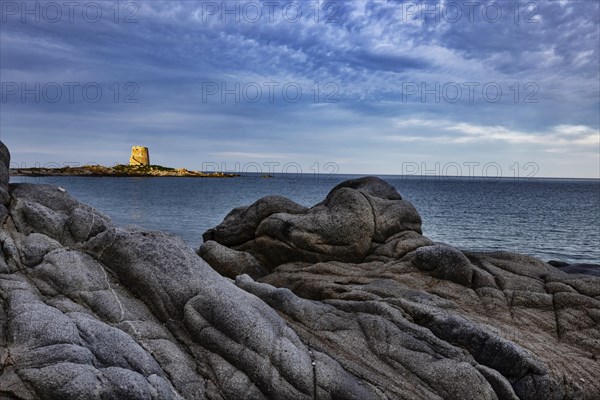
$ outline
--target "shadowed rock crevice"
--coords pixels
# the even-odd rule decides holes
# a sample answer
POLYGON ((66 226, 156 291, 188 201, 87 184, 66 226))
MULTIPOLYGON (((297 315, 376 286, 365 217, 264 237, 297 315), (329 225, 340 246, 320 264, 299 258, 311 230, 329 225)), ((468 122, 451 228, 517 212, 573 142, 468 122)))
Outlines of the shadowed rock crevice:
MULTIPOLYGON (((534 258, 510 253, 465 253, 421 236, 421 219, 413 206, 382 180, 370 177, 344 182, 332 190, 324 201, 309 209, 274 195, 232 211, 220 225, 208 231, 198 256, 176 236, 134 228, 116 228, 109 219, 51 185, 9 184, 0 167, 0 274, 0 397, 20 399, 361 399, 537 399, 570 398, 593 399, 600 397, 598 358, 600 354, 600 285, 597 277, 569 275, 534 258)), ((1 147, 2 165, 8 165, 8 151, 1 147)))

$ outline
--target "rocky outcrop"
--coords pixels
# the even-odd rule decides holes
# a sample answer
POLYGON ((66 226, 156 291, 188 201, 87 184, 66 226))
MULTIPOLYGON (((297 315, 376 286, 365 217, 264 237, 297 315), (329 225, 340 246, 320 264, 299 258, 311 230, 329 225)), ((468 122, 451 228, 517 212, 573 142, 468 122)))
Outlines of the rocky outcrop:
POLYGON ((15 176, 27 176, 31 177, 48 176, 74 176, 97 177, 179 177, 202 178, 229 178, 241 176, 239 174, 216 172, 206 172, 189 170, 182 168, 178 169, 156 165, 141 165, 116 165, 112 167, 108 167, 99 165, 86 165, 78 167, 73 167, 69 166, 57 168, 18 168, 10 169, 10 175, 15 176))
POLYGON ((421 236, 419 214, 386 183, 373 177, 344 183, 334 189, 321 204, 308 209, 281 197, 270 197, 231 212, 222 224, 206 233, 200 253, 211 265, 198 256, 176 236, 134 228, 118 228, 106 217, 53 186, 21 184, 7 186, 9 196, 0 232, 0 398, 14 399, 509 399, 599 398, 600 394, 600 330, 600 279, 582 275, 569 275, 537 259, 510 253, 464 253, 421 236))
MULTIPOLYGON (((398 193, 384 182, 374 178, 345 181, 333 189, 323 202, 309 209, 278 196, 270 196, 259 200, 250 206, 233 210, 220 225, 206 232, 203 236, 205 242, 213 240, 237 250, 245 251, 251 254, 269 270, 287 262, 296 261, 316 263, 325 261, 362 262, 371 251, 373 246, 382 245, 389 237, 412 233, 421 234, 421 219, 414 207, 409 202, 403 201, 398 193)), ((428 243, 425 238, 423 243, 428 243)))
MULTIPOLYGON (((313 347, 330 355, 361 379, 375 385, 381 398, 519 398, 525 399, 594 398, 600 396, 598 359, 600 352, 600 279, 582 275, 569 275, 535 258, 509 253, 469 253, 432 241, 421 235, 421 221, 417 211, 384 181, 371 177, 344 182, 332 190, 323 202, 310 209, 284 202, 281 198, 264 198, 247 207, 236 209, 220 225, 206 232, 200 254, 213 266, 215 240, 238 254, 245 252, 268 270, 257 282, 242 276, 237 278, 238 285, 256 295, 287 318, 289 324, 306 335, 313 347)), ((228 267, 220 264, 214 268, 222 272, 242 262, 228 267)))

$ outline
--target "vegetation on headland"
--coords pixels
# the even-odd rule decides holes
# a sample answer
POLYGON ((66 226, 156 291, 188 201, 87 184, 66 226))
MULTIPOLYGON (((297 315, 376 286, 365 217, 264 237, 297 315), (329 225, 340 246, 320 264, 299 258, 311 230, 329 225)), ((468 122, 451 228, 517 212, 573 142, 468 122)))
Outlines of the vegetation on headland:
POLYGON ((179 169, 157 165, 124 165, 120 164, 112 167, 107 167, 99 165, 87 165, 79 167, 75 167, 67 166, 59 168, 45 168, 41 167, 31 168, 18 168, 10 169, 10 175, 15 176, 81 176, 100 177, 104 176, 125 177, 220 177, 218 178, 240 176, 239 174, 218 172, 207 172, 188 170, 183 168, 179 169))

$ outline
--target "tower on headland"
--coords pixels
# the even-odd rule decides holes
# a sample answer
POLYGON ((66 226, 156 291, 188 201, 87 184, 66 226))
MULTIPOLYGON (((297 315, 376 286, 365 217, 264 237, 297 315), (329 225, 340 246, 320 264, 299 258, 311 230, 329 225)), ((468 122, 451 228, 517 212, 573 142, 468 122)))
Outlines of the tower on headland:
POLYGON ((133 146, 132 149, 129 164, 131 166, 143 165, 142 166, 150 165, 149 152, 148 147, 137 146, 133 146))

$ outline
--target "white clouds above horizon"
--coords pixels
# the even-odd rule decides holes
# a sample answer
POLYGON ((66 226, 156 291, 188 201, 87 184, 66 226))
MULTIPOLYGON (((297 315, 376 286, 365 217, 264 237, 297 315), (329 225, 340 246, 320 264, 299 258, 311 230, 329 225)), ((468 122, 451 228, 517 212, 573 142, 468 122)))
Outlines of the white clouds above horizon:
POLYGON ((406 135, 402 134, 387 136, 390 141, 403 142, 420 141, 444 144, 485 143, 499 141, 517 145, 543 145, 550 149, 556 149, 556 146, 565 146, 554 152, 571 153, 576 150, 593 153, 598 150, 600 143, 600 130, 580 125, 558 125, 545 132, 526 132, 514 130, 501 126, 486 126, 440 120, 436 121, 412 119, 397 122, 395 126, 402 130, 413 128, 426 128, 434 133, 430 135, 406 135), (442 132, 450 132, 454 134, 438 135, 442 132))

